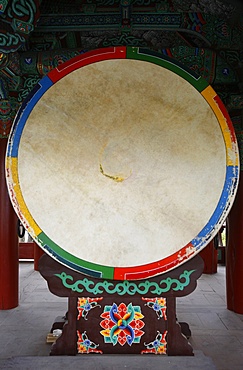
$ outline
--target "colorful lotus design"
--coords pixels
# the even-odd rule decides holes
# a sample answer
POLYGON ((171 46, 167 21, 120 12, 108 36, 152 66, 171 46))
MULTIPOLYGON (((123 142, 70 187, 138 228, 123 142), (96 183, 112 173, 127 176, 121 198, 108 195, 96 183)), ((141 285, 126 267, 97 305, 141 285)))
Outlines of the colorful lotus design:
POLYGON ((104 336, 105 343, 111 343, 115 346, 118 342, 122 346, 126 343, 130 346, 134 343, 140 343, 141 336, 145 333, 141 330, 145 325, 142 320, 144 316, 142 315, 140 306, 134 306, 130 302, 127 306, 125 303, 121 303, 118 307, 114 302, 113 305, 104 307, 104 311, 101 315, 102 320, 100 324, 103 329, 100 333, 104 336))

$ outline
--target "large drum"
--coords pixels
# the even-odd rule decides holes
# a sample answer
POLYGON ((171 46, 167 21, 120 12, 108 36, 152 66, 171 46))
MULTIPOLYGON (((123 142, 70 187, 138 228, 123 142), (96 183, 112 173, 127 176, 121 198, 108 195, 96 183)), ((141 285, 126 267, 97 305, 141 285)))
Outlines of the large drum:
POLYGON ((6 163, 6 177, 11 200, 19 218, 36 243, 54 258, 71 268, 88 275, 109 279, 134 280, 153 276, 172 269, 190 259, 209 243, 218 231, 231 208, 238 182, 238 152, 236 140, 230 119, 225 108, 217 95, 207 82, 175 61, 159 54, 137 48, 116 47, 87 52, 52 70, 35 88, 19 110, 9 140, 6 163))

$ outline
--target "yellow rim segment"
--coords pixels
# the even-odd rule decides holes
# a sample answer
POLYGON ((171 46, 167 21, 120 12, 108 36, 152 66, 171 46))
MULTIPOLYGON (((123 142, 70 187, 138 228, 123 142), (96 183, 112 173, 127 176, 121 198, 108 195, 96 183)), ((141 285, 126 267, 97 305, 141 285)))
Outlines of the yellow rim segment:
POLYGON ((27 207, 23 197, 22 194, 19 184, 18 173, 18 159, 14 157, 7 157, 6 162, 6 168, 10 170, 9 171, 12 177, 12 185, 19 208, 18 213, 22 212, 21 213, 24 217, 28 224, 30 229, 28 231, 33 237, 38 236, 42 231, 33 219, 27 207))
POLYGON ((203 96, 207 101, 213 110, 217 118, 221 128, 223 135, 225 143, 226 149, 226 155, 227 157, 226 161, 228 166, 238 166, 239 164, 239 158, 237 149, 237 145, 232 142, 231 137, 231 133, 227 123, 227 119, 222 112, 214 98, 217 94, 211 86, 207 86, 201 93, 203 96))

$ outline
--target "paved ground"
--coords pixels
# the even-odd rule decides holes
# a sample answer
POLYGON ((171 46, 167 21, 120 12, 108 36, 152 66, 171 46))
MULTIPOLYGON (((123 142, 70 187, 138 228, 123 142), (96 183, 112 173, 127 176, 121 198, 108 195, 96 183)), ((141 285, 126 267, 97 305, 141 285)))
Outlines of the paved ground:
POLYGON ((48 357, 44 356, 34 357, 14 357, 2 363, 1 369, 26 370, 53 370, 68 369, 103 370, 122 370, 126 369, 139 370, 163 369, 170 370, 216 370, 216 368, 213 364, 211 359, 207 357, 200 351, 197 351, 194 357, 178 357, 156 356, 151 355, 147 356, 139 355, 122 355, 81 355, 72 357, 68 356, 48 357))
POLYGON ((150 369, 154 367, 169 370, 185 369, 190 370, 208 370, 212 369, 225 370, 243 370, 243 315, 236 314, 226 309, 225 294, 225 267, 218 266, 218 273, 213 275, 204 275, 199 279, 197 289, 189 296, 177 299, 177 312, 178 320, 188 322, 192 332, 191 343, 195 353, 195 357, 180 357, 154 356, 120 356, 116 355, 108 356, 103 355, 99 357, 90 355, 89 356, 81 355, 74 357, 48 357, 51 345, 46 343, 46 336, 49 331, 56 316, 61 316, 67 311, 67 298, 56 297, 48 291, 46 281, 33 268, 33 263, 27 262, 20 262, 20 306, 12 310, 0 311, 0 369, 53 369, 51 370, 74 367, 87 370, 114 369, 118 370, 126 368, 133 369, 150 369))

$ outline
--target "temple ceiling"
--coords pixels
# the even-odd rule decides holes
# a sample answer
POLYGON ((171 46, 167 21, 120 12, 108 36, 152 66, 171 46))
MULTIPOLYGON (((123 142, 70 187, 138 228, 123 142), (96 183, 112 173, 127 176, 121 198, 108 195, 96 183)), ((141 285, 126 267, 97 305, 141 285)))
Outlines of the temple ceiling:
POLYGON ((242 37, 242 16, 243 4, 236 0, 229 1, 209 0, 182 1, 178 0, 121 0, 72 0, 68 1, 60 0, 25 0, 5 0, 0 2, 0 50, 5 53, 18 51, 80 47, 91 49, 102 46, 102 44, 147 46, 156 49, 181 45, 200 47, 223 48, 230 47, 234 49, 239 48, 241 40, 239 35, 240 31, 242 37), (229 32, 231 36, 229 44, 225 42, 229 32), (48 44, 47 40, 54 40, 48 44), (224 43, 219 39, 224 38, 224 43))

